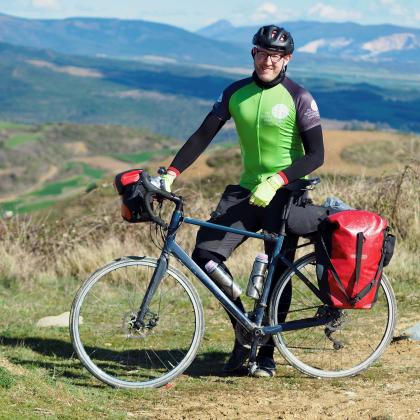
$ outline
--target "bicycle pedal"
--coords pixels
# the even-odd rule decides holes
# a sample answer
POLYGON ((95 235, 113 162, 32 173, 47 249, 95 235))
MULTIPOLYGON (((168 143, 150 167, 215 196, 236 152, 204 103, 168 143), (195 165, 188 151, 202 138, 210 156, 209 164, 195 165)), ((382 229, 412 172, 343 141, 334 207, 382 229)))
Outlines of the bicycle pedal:
POLYGON ((249 376, 253 376, 256 371, 258 367, 257 363, 255 362, 251 362, 250 364, 249 362, 248 369, 248 374, 249 376))

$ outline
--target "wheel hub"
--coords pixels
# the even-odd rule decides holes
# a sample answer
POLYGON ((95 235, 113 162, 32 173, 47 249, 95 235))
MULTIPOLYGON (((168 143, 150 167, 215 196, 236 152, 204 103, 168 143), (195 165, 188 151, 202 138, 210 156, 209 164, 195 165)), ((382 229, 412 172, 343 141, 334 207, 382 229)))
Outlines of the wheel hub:
POLYGON ((159 316, 153 312, 147 311, 146 315, 143 322, 139 323, 137 320, 137 314, 133 313, 128 313, 124 315, 123 322, 123 328, 126 338, 136 338, 141 339, 151 334, 152 330, 158 325, 159 321, 159 316))

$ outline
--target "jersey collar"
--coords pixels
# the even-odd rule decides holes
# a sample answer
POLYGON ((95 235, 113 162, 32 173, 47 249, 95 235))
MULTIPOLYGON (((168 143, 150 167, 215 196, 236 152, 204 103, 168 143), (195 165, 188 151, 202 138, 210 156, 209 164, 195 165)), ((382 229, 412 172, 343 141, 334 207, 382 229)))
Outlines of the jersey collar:
POLYGON ((265 82, 260 79, 257 75, 255 71, 253 72, 252 77, 257 86, 258 86, 263 89, 269 89, 275 86, 276 86, 284 80, 285 76, 285 71, 286 69, 284 68, 277 77, 273 80, 269 82, 265 82))

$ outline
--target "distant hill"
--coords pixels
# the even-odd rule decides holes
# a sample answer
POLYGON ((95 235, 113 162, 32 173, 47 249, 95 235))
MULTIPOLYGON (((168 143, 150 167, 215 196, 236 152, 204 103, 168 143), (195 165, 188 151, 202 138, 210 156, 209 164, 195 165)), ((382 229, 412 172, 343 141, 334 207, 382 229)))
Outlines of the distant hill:
POLYGON ((207 113, 220 92, 232 80, 225 77, 213 77, 202 71, 197 73, 181 67, 169 66, 164 72, 162 67, 136 62, 84 57, 68 56, 51 51, 0 44, 0 120, 10 120, 26 123, 62 122, 116 124, 144 127, 155 132, 180 138, 185 138, 207 113))
MULTIPOLYGON (((198 126, 224 88, 234 80, 245 76, 197 67, 167 64, 163 66, 134 61, 64 55, 50 50, 43 50, 0 44, 0 119, 28 123, 62 122, 108 124, 119 124, 146 128, 154 132, 182 139, 187 138, 198 126)), ((395 89, 382 88, 366 83, 349 82, 348 79, 306 77, 296 73, 293 66, 291 72, 293 79, 307 87, 314 95, 320 107, 322 118, 344 121, 353 121, 355 129, 366 122, 377 127, 420 132, 420 93, 411 87, 395 89)), ((221 131, 219 139, 235 136, 232 132, 221 131)), ((356 72, 348 76, 355 78, 356 72)))
POLYGON ((70 54, 127 58, 137 58, 143 56, 150 56, 163 57, 181 62, 197 62, 211 64, 237 65, 237 57, 243 56, 241 49, 228 43, 212 40, 170 25, 137 20, 106 19, 98 18, 71 18, 59 20, 50 19, 46 20, 26 19, 0 14, 0 42, 31 47, 52 49, 59 52, 70 54))

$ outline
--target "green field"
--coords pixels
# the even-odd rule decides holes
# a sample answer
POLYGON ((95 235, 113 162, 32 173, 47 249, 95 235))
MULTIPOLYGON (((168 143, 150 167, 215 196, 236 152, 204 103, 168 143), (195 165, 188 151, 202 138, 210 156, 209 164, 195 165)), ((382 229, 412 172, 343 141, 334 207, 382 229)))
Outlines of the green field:
POLYGON ((82 169, 81 170, 83 175, 89 178, 95 179, 99 179, 103 177, 106 173, 106 171, 98 168, 95 168, 83 162, 68 162, 63 167, 65 171, 69 171, 82 169))
POLYGON ((165 150, 150 151, 134 153, 121 153, 115 154, 112 156, 125 162, 136 164, 145 162, 157 157, 163 158, 171 155, 175 153, 175 150, 165 150))
POLYGON ((6 148, 13 149, 23 144, 40 140, 42 138, 39 134, 35 133, 22 133, 9 138, 4 143, 6 148))
POLYGON ((72 189, 85 185, 85 180, 81 177, 78 177, 66 180, 49 184, 39 190, 30 194, 37 196, 41 196, 62 195, 65 190, 72 189))
POLYGON ((2 121, 0 121, 0 130, 3 129, 20 129, 25 128, 25 125, 21 124, 18 124, 14 122, 2 121))

